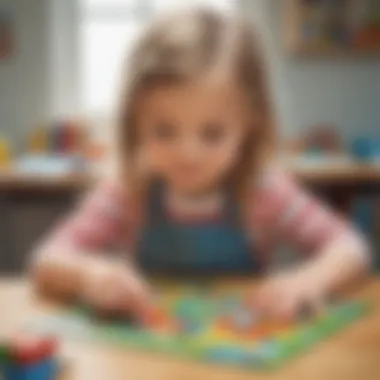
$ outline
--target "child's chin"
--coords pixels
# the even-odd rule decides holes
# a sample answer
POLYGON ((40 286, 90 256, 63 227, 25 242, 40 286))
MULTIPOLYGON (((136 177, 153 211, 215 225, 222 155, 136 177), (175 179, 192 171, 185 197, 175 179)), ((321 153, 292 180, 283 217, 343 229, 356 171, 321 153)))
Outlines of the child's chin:
POLYGON ((202 193, 208 190, 210 186, 208 185, 210 184, 203 182, 205 181, 199 181, 193 180, 195 181, 179 181, 175 184, 175 188, 179 191, 183 193, 196 195, 200 193, 202 193))

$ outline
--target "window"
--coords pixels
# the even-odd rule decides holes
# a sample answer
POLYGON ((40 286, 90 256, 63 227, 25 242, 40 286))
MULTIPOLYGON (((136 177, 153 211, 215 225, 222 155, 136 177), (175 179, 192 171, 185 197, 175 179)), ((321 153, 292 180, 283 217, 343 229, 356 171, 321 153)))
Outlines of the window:
MULTIPOLYGON (((135 41, 140 29, 154 13, 164 11, 178 6, 179 0, 81 0, 80 15, 80 69, 79 73, 80 99, 82 111, 87 114, 108 114, 116 103, 120 89, 118 85, 121 77, 123 65, 128 56, 128 52, 135 41)), ((193 0, 192 3, 209 5, 222 10, 234 10, 237 0, 193 0)))

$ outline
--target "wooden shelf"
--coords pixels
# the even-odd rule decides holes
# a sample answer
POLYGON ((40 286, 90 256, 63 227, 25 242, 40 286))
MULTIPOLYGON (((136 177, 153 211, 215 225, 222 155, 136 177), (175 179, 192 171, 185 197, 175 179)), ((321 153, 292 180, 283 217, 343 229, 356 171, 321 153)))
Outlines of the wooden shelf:
POLYGON ((380 166, 364 165, 357 164, 347 168, 331 167, 322 167, 313 169, 299 168, 294 168, 293 171, 295 175, 304 181, 315 183, 329 183, 344 184, 349 182, 359 184, 364 182, 369 183, 380 183, 380 166))
POLYGON ((359 163, 347 157, 343 156, 337 159, 317 161, 313 162, 300 157, 299 158, 295 157, 289 160, 286 166, 289 171, 302 181, 312 184, 327 184, 342 185, 350 183, 360 185, 364 183, 367 184, 380 184, 380 164, 363 163, 359 163))
MULTIPOLYGON (((380 184, 380 164, 363 164, 350 160, 349 158, 335 161, 331 160, 327 160, 319 162, 314 162, 308 161, 302 158, 292 157, 294 158, 285 158, 280 162, 286 162, 285 167, 298 178, 302 181, 312 184, 337 184, 354 183, 358 184, 365 183, 373 183, 380 184)), ((40 192, 49 191, 82 191, 88 189, 95 183, 98 178, 94 175, 86 174, 79 174, 64 176, 44 176, 19 174, 9 171, 0 171, 0 191, 28 191, 32 192, 36 191, 40 192)))
MULTIPOLYGON (((380 25, 371 23, 370 19, 371 5, 362 0, 346 0, 340 4, 341 9, 333 10, 326 8, 326 1, 312 5, 304 5, 302 0, 284 0, 284 37, 285 49, 290 53, 300 57, 322 57, 343 58, 380 57, 380 25), (361 18, 353 17, 359 14, 358 10, 359 8, 362 12, 364 8, 366 16, 361 18), (352 19, 356 19, 355 23, 352 19)), ((380 7, 379 5, 376 12, 380 12, 380 7)))
POLYGON ((288 48, 288 52, 295 56, 300 57, 323 58, 323 57, 340 58, 380 58, 380 46, 375 49, 370 49, 344 48, 324 47, 315 47, 305 46, 299 45, 301 46, 293 46, 288 48))

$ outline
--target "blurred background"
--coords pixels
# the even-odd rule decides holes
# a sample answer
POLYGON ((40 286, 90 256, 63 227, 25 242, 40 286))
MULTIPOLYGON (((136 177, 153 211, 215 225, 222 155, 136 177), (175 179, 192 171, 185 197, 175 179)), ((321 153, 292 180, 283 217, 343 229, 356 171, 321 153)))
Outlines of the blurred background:
MULTIPOLYGON (((172 0, 0 0, 0 273, 20 272, 33 245, 98 177, 113 170, 115 104, 119 93, 119 79, 123 68, 128 65, 127 54, 140 30, 155 14, 178 8, 180 1, 172 0)), ((186 3, 217 8, 224 12, 241 13, 254 24, 263 40, 271 74, 273 95, 281 137, 281 161, 308 187, 357 224, 373 243, 375 254, 380 246, 380 106, 380 0, 194 0, 186 3)))

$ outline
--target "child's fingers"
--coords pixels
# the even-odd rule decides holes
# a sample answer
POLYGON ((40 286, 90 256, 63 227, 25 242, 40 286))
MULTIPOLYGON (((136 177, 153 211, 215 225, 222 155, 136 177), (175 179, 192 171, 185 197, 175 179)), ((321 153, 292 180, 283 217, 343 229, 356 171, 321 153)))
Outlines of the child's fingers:
POLYGON ((118 304, 120 309, 129 314, 139 314, 141 310, 145 308, 149 301, 150 290, 145 282, 141 279, 134 275, 127 272, 123 274, 119 286, 119 295, 118 304))
POLYGON ((316 294, 312 296, 311 300, 310 305, 312 312, 315 316, 318 316, 323 314, 326 308, 326 302, 325 298, 321 295, 320 294, 316 294))
POLYGON ((297 294, 290 292, 285 291, 273 306, 272 313, 273 311, 273 316, 286 320, 290 320, 294 319, 297 315, 299 306, 301 302, 300 298, 297 294))
POLYGON ((112 284, 108 284, 108 286, 101 289, 88 295, 87 301, 94 307, 98 309, 107 310, 111 311, 118 308, 120 304, 120 300, 121 300, 123 296, 119 288, 112 284))
POLYGON ((325 302, 318 289, 310 289, 307 285, 303 286, 298 282, 291 280, 278 278, 271 279, 260 287, 252 299, 252 306, 256 308, 262 313, 271 317, 289 320, 296 319, 301 315, 306 315, 310 316, 320 315, 325 310, 325 302))
POLYGON ((150 302, 149 301, 149 294, 144 290, 140 288, 131 288, 128 292, 128 299, 126 303, 125 302, 125 307, 126 311, 130 313, 139 315, 144 312, 144 311, 148 306, 150 302))
POLYGON ((271 317, 286 319, 292 319, 297 313, 298 304, 300 303, 300 295, 298 290, 290 288, 288 284, 278 281, 274 281, 264 286, 258 293, 256 298, 256 302, 254 306, 260 309, 260 311, 271 317))
POLYGON ((257 292, 254 296, 253 301, 253 306, 258 309, 264 313, 270 313, 277 301, 278 297, 278 290, 275 285, 275 284, 271 282, 264 285, 257 292))
POLYGON ((100 272, 93 276, 90 276, 85 285, 84 294, 84 298, 86 302, 95 308, 105 311, 111 311, 120 308, 121 301, 125 297, 125 293, 120 283, 118 276, 113 276, 111 273, 105 272, 100 272))
POLYGON ((278 316, 291 320, 302 318, 312 318, 322 314, 325 308, 325 304, 322 297, 318 295, 311 293, 292 293, 294 294, 284 295, 284 302, 280 306, 278 310, 278 316))

